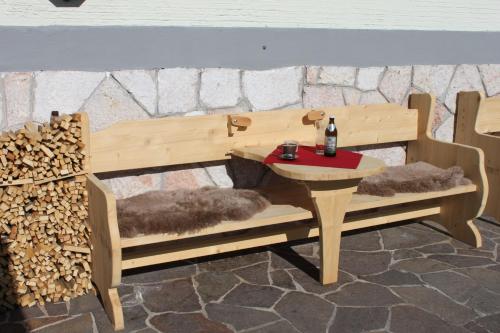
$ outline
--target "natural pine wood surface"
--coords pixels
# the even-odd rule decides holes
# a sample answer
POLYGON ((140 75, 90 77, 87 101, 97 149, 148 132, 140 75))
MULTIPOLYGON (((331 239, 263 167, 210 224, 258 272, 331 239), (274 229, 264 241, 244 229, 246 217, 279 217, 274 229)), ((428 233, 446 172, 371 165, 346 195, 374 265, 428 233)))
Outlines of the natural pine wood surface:
POLYGON ((500 130, 500 98, 496 97, 492 98, 487 98, 482 94, 478 92, 460 92, 457 97, 457 119, 455 127, 455 142, 461 143, 477 147, 484 151, 486 172, 489 185, 489 194, 485 209, 484 214, 495 218, 500 221, 500 137, 489 133, 500 130))

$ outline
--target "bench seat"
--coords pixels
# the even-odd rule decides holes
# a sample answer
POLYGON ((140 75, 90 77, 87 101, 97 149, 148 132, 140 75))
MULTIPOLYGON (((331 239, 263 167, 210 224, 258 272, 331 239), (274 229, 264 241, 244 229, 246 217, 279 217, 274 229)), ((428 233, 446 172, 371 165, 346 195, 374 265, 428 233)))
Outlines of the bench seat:
MULTIPOLYGON (((375 212, 369 212, 361 215, 347 216, 342 227, 342 231, 346 231, 356 229, 438 214, 440 213, 440 203, 434 199, 438 198, 477 191, 476 185, 472 184, 456 187, 448 190, 422 193, 399 193, 392 197, 382 197, 366 195, 354 195, 347 211, 352 212, 388 206, 396 206, 375 212), (416 204, 410 212, 407 207, 402 207, 398 205, 424 201, 432 201, 416 204)), ((171 233, 137 236, 133 238, 121 238, 121 249, 165 242, 177 242, 176 247, 182 248, 182 244, 176 241, 190 238, 201 237, 250 229, 256 229, 289 222, 308 220, 314 218, 314 211, 311 204, 306 201, 300 194, 301 188, 296 186, 295 198, 301 198, 300 206, 273 204, 263 211, 254 215, 251 219, 243 221, 225 221, 215 226, 203 229, 197 232, 181 234, 181 235, 171 233)), ((305 226, 312 230, 308 234, 309 238, 318 236, 318 224, 314 221, 306 225, 302 224, 301 229, 305 226)), ((128 262, 124 257, 123 269, 144 266, 128 262)), ((277 193, 282 191, 268 189, 268 195, 273 202, 272 197, 278 197, 277 193)), ((281 228, 281 233, 288 233, 288 229, 281 228)), ((290 187, 287 187, 288 196, 290 196, 290 187)), ((217 253, 229 251, 219 249, 217 253)), ((168 256, 173 256, 172 252, 168 250, 168 256)), ((144 251, 140 250, 141 256, 144 257, 144 251)), ((297 226, 291 225, 292 231, 297 226)), ((157 262, 164 262, 166 257, 157 262)), ((292 240, 288 237, 282 241, 292 240)), ((245 239, 250 238, 247 232, 245 239)), ((174 260, 180 260, 177 255, 174 260)), ((283 193, 279 197, 283 200, 283 193)), ((223 242, 227 243, 227 237, 223 242)), ((188 255, 185 259, 192 257, 188 255)), ((263 235, 255 235, 260 237, 263 235)))

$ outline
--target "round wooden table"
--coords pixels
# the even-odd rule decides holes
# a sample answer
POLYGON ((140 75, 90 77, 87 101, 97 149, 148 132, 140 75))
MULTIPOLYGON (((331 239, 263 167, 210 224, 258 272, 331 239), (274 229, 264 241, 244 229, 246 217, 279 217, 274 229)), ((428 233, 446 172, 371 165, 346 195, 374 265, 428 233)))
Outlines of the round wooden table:
MULTIPOLYGON (((362 178, 382 172, 385 168, 385 163, 379 159, 364 155, 356 169, 352 169, 298 165, 276 163, 267 166, 278 175, 298 181, 304 182, 308 188, 308 192, 314 204, 320 228, 320 243, 321 253, 320 279, 323 284, 328 284, 336 282, 338 278, 338 270, 340 247, 341 229, 347 207, 351 200, 353 193, 357 190, 357 186, 362 178)), ((242 158, 262 162, 277 146, 251 146, 233 149, 232 154, 242 158)))

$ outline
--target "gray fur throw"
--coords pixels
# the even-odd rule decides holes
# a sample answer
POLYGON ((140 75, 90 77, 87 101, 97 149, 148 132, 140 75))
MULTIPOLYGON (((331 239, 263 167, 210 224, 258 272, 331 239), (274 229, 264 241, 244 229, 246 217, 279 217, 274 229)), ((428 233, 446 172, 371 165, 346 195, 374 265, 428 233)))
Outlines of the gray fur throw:
POLYGON ((271 204, 257 192, 250 190, 225 189, 213 187, 206 187, 192 190, 184 189, 173 191, 152 191, 125 199, 117 200, 117 212, 120 237, 129 238, 143 234, 175 233, 179 234, 197 231, 207 227, 216 225, 222 221, 234 221, 245 220, 262 211, 271 204))
POLYGON ((470 180, 464 177, 464 172, 462 168, 458 166, 453 166, 447 169, 443 169, 424 162, 417 162, 402 166, 389 167, 382 173, 363 178, 358 187, 357 193, 379 196, 393 196, 397 193, 411 193, 426 192, 446 190, 461 185, 471 184, 470 180))

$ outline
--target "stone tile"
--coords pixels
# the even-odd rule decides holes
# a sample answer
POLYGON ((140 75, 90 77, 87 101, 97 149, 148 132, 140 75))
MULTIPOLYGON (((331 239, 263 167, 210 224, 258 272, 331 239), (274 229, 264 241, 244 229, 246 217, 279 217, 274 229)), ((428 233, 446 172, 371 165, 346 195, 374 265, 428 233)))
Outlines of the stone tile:
POLYGON ((328 84, 344 86, 353 86, 355 82, 357 68, 353 67, 333 66, 325 66, 321 68, 318 79, 318 83, 324 84, 328 84))
POLYGON ((142 306, 137 305, 135 306, 127 307, 123 306, 123 312, 125 323, 125 328, 130 331, 141 329, 146 327, 146 320, 149 316, 142 306))
POLYGON ((321 69, 321 67, 319 66, 306 66, 306 82, 307 84, 311 84, 313 85, 318 83, 319 73, 321 69))
POLYGON ((106 74, 97 72, 67 71, 44 71, 35 73, 35 78, 36 82, 34 92, 34 109, 33 118, 37 121, 49 121, 51 111, 56 110, 68 114, 73 113, 78 111, 104 78, 106 74))
POLYGON ((458 92, 463 91, 477 90, 482 92, 484 91, 478 69, 475 65, 458 65, 456 70, 446 94, 445 103, 448 108, 454 113, 456 106, 456 96, 458 92))
POLYGON ((482 80, 486 88, 486 92, 488 96, 492 96, 500 93, 500 64, 490 64, 488 65, 479 65, 479 70, 481 74, 482 80))
POLYGON ((304 96, 303 94, 305 108, 316 108, 327 107, 344 106, 344 99, 341 87, 321 86, 305 86, 304 89, 304 96))
POLYGON ((303 332, 326 332, 327 324, 333 313, 334 309, 334 305, 317 296, 298 292, 290 292, 283 297, 274 308, 277 313, 289 321, 298 329, 303 332))
POLYGON ((152 70, 124 70, 120 71, 116 71, 112 73, 113 77, 131 94, 140 105, 152 115, 156 114, 157 108, 157 99, 156 72, 152 70))
POLYGON ((446 119, 435 131, 435 135, 434 135, 436 139, 447 142, 453 142, 454 124, 454 116, 451 116, 446 119))
POLYGON ((359 104, 360 96, 361 98, 361 91, 355 88, 345 87, 343 88, 343 92, 344 100, 346 105, 354 105, 359 104))
POLYGON ((393 252, 393 260, 398 260, 414 258, 423 257, 423 255, 415 250, 411 249, 398 249, 393 252))
POLYGON ((472 332, 477 333, 490 333, 489 331, 485 329, 480 326, 475 322, 471 322, 465 325, 464 324, 464 329, 465 328, 472 332))
POLYGON ((457 301, 462 303, 468 300, 480 287, 480 286, 477 282, 470 278, 452 271, 446 271, 442 272, 439 272, 422 275, 422 279, 427 283, 433 287, 439 289, 439 290, 457 301))
POLYGON ((263 251, 264 252, 256 252, 236 255, 232 254, 228 256, 221 259, 214 259, 204 262, 198 264, 199 269, 203 271, 227 271, 243 267, 270 260, 267 252, 263 251))
POLYGON ((357 78, 356 87, 362 90, 372 90, 377 89, 380 79, 385 69, 384 67, 367 67, 363 68, 359 68, 357 78))
POLYGON ((32 331, 57 322, 62 321, 69 318, 69 316, 65 315, 60 316, 44 317, 39 318, 35 318, 29 319, 24 322, 24 324, 28 331, 32 331))
POLYGON ((445 235, 432 231, 432 229, 424 230, 418 230, 413 228, 401 227, 397 227, 393 228, 389 228, 380 230, 383 240, 384 245, 387 250, 418 247, 443 241, 448 239, 445 235))
POLYGON ((301 98, 303 75, 303 67, 288 67, 276 69, 260 71, 244 71, 242 76, 244 93, 253 107, 252 110, 267 110, 274 109, 301 102, 301 98))
POLYGON ((227 168, 225 163, 215 162, 208 162, 202 164, 210 178, 216 186, 223 188, 232 188, 234 184, 232 180, 228 174, 227 168))
POLYGON ((390 331, 394 333, 427 333, 431 332, 448 333, 467 333, 465 329, 448 324, 436 316, 419 309, 413 306, 407 305, 401 305, 392 308, 391 314, 390 331))
MULTIPOLYGON (((436 131, 441 127, 443 123, 451 117, 453 117, 453 115, 448 110, 445 105, 439 102, 436 102, 435 106, 435 110, 434 117, 432 125, 432 132, 435 136, 436 131)), ((443 132, 449 127, 444 127, 441 131, 440 135, 444 135, 448 133, 447 132, 443 132)), ((445 126, 449 126, 448 124, 445 126)))
POLYGON ((494 293, 484 288, 476 289, 473 294, 472 292, 470 299, 464 304, 473 309, 483 314, 491 314, 500 312, 500 297, 498 297, 498 293, 494 293))
POLYGON ((53 325, 37 330, 37 333, 66 333, 70 332, 73 333, 88 333, 93 332, 93 324, 92 315, 89 313, 87 313, 62 322, 58 324, 53 325))
POLYGON ((242 330, 262 325, 279 320, 280 318, 275 314, 269 311, 265 311, 254 309, 231 305, 209 303, 205 308, 208 318, 214 321, 229 324, 237 330, 242 330))
POLYGON ((415 273, 427 273, 446 270, 454 267, 453 266, 436 260, 425 258, 413 258, 409 259, 403 260, 391 265, 390 268, 403 271, 415 273))
POLYGON ((336 314, 333 323, 329 330, 332 333, 342 332, 357 333, 365 332, 384 328, 388 317, 389 311, 385 308, 359 308, 337 307, 336 314))
POLYGON ((0 324, 0 332, 17 333, 26 333, 26 329, 22 324, 10 323, 6 323, 4 324, 0 324))
POLYGON ((127 284, 137 284, 152 283, 156 283, 169 280, 185 278, 190 277, 196 273, 196 267, 193 265, 189 265, 185 263, 180 263, 182 264, 170 265, 162 269, 158 268, 141 272, 134 271, 132 275, 129 271, 126 276, 122 276, 122 283, 127 284))
POLYGON ((340 248, 343 250, 366 251, 376 251, 382 249, 380 242, 380 237, 377 231, 363 231, 355 233, 342 235, 340 248))
POLYGON ((108 179, 104 179, 103 181, 112 191, 115 195, 116 199, 121 199, 126 198, 144 193, 150 191, 161 190, 161 174, 144 174, 146 175, 120 177, 108 179))
POLYGON ((382 272, 387 270, 389 265, 391 261, 391 256, 388 251, 372 252, 364 252, 348 251, 342 250, 340 254, 340 268, 352 274, 357 275, 366 275, 378 273, 382 272))
POLYGON ((439 253, 443 253, 450 254, 455 252, 455 251, 454 247, 447 243, 441 243, 437 244, 433 244, 424 246, 416 249, 417 250, 422 253, 428 254, 439 253))
POLYGON ((45 316, 45 314, 40 308, 38 305, 34 305, 36 306, 20 308, 22 307, 20 307, 13 310, 9 312, 9 321, 13 322, 20 321, 33 318, 41 317, 45 316))
POLYGON ((290 275, 287 271, 280 269, 281 270, 277 270, 270 272, 271 277, 272 281, 272 285, 278 287, 287 289, 294 290, 296 289, 295 285, 290 275))
POLYGON ((490 259, 481 257, 466 256, 458 255, 437 254, 435 255, 431 255, 427 258, 438 260, 449 264, 458 267, 468 267, 481 266, 485 265, 494 264, 495 262, 490 259))
POLYGON ((371 275, 361 276, 361 278, 367 281, 378 284, 388 286, 413 285, 419 285, 423 283, 413 274, 406 272, 402 272, 394 270, 389 270, 382 273, 371 275))
POLYGON ((240 70, 236 69, 218 68, 210 68, 206 69, 203 69, 201 73, 200 100, 207 108, 216 108, 231 107, 236 105, 242 96, 240 88, 240 70))
POLYGON ((315 241, 315 243, 311 243, 301 244, 291 246, 292 250, 296 252, 297 254, 305 256, 314 256, 315 252, 315 248, 319 249, 318 245, 315 241))
POLYGON ((31 91, 33 84, 33 74, 29 72, 23 72, 19 73, 9 73, 5 75, 3 80, 5 97, 5 111, 7 122, 7 126, 10 128, 16 127, 18 128, 22 127, 21 125, 30 120, 31 112, 32 95, 31 91))
POLYGON ((220 115, 221 114, 235 114, 247 112, 250 112, 250 108, 248 104, 244 100, 239 103, 239 105, 233 107, 219 108, 209 109, 207 110, 207 114, 211 115, 216 114, 220 115))
POLYGON ((196 288, 198 293, 204 302, 214 301, 218 299, 225 294, 240 282, 238 278, 234 274, 230 272, 220 272, 217 271, 213 272, 205 272, 198 275, 193 279, 196 281, 196 288))
POLYGON ((483 317, 477 320, 476 321, 477 324, 482 327, 486 329, 490 332, 500 332, 500 314, 496 314, 484 317, 483 317))
POLYGON ((482 286, 496 293, 500 293, 500 272, 492 270, 485 268, 464 268, 457 271, 470 277, 476 281, 482 286))
POLYGON ((268 262, 258 264, 238 269, 232 272, 237 275, 249 283, 254 284, 265 285, 269 285, 270 283, 268 272, 268 262))
POLYGON ((386 99, 380 92, 376 91, 365 91, 367 92, 362 92, 361 96, 359 100, 359 104, 383 104, 388 103, 386 99))
POLYGON ((187 312, 196 311, 201 309, 198 298, 190 279, 184 279, 151 286, 143 286, 139 287, 141 291, 145 307, 153 312, 163 312, 168 311, 187 312))
POLYGON ((129 306, 127 307, 138 305, 142 303, 142 296, 140 291, 138 288, 137 292, 135 292, 131 294, 125 295, 121 297, 120 298, 123 307, 124 306, 129 306))
POLYGON ((158 73, 158 93, 159 97, 158 102, 158 109, 160 114, 165 115, 175 113, 183 113, 195 110, 198 104, 197 97, 198 92, 199 70, 190 68, 170 68, 168 69, 161 69, 158 73))
POLYGON ((69 315, 76 315, 89 312, 97 311, 103 308, 97 297, 90 294, 71 299, 69 306, 69 315))
POLYGON ((198 313, 183 314, 171 313, 160 314, 149 319, 152 326, 161 332, 167 333, 187 333, 185 332, 194 333, 231 333, 232 331, 224 325, 207 319, 202 315, 198 313))
POLYGON ((386 287, 370 283, 360 282, 356 282, 344 286, 339 290, 325 297, 339 306, 363 306, 367 307, 374 306, 387 306, 397 304, 403 301, 396 296, 386 287))
POLYGON ((381 159, 386 163, 386 165, 392 166, 403 165, 405 164, 406 157, 406 153, 403 147, 399 146, 383 145, 378 145, 374 146, 364 146, 363 149, 359 149, 358 151, 363 154, 369 156, 381 159))
POLYGON ((46 310, 48 315, 51 316, 56 316, 65 315, 68 313, 67 308, 67 306, 65 302, 60 302, 58 303, 46 303, 44 306, 45 310, 46 310))
POLYGON ((268 308, 272 306, 280 297, 284 293, 279 289, 274 287, 268 286, 259 286, 242 283, 234 289, 227 294, 224 298, 223 302, 224 304, 254 307, 268 308))
POLYGON ((285 333, 283 332, 290 333, 300 333, 299 331, 286 321, 282 320, 269 325, 264 326, 259 328, 247 331, 249 333, 285 333))
POLYGON ((413 85, 419 88, 424 92, 431 93, 439 99, 444 100, 444 95, 449 84, 455 69, 455 65, 437 65, 435 66, 423 65, 414 66, 413 85))
POLYGON ((332 291, 337 289, 346 283, 353 281, 353 279, 349 275, 342 271, 339 271, 338 281, 335 283, 327 285, 322 285, 319 280, 319 275, 318 278, 312 277, 303 271, 299 269, 293 269, 288 271, 292 275, 295 282, 299 284, 304 290, 317 294, 323 294, 327 292, 332 291))
POLYGON ((423 286, 414 286, 410 287, 391 287, 395 292, 408 303, 415 305, 425 310, 438 316, 447 322, 456 325, 463 325, 477 317, 477 314, 471 309, 453 301, 434 290, 423 286))
POLYGON ((412 68, 411 66, 390 66, 384 74, 379 86, 379 89, 383 95, 387 98, 389 102, 398 104, 402 103, 404 98, 409 90, 411 82, 412 68))
MULTIPOLYGON (((271 252, 270 256, 271 258, 271 267, 274 269, 281 269, 296 268, 296 266, 292 263, 275 253, 271 252)), ((291 254, 292 257, 295 254, 291 254)))
POLYGON ((166 190, 191 189, 199 188, 205 186, 211 186, 215 185, 205 169, 201 167, 197 167, 195 168, 184 169, 174 170, 168 171, 163 174, 164 180, 163 189, 166 190))
POLYGON ((97 131, 106 128, 119 121, 128 120, 149 119, 148 115, 118 83, 113 78, 106 78, 99 86, 81 109, 81 111, 87 112, 89 116, 91 131, 97 131))

